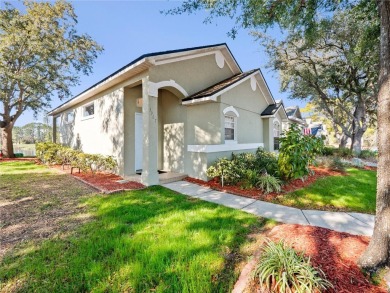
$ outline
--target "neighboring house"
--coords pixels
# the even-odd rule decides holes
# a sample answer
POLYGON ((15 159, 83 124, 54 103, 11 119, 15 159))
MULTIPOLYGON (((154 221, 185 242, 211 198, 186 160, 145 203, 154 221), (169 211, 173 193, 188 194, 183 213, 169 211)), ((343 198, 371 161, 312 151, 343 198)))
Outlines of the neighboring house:
POLYGON ((290 124, 295 124, 301 129, 307 128, 309 126, 308 125, 304 119, 303 119, 299 106, 291 106, 285 108, 288 118, 288 122, 286 126, 286 129, 288 129, 290 124))
POLYGON ((321 122, 314 121, 313 122, 311 118, 306 118, 306 121, 308 125, 307 129, 310 134, 317 137, 323 137, 324 139, 325 144, 328 144, 329 142, 329 136, 326 125, 325 124, 321 122))
POLYGON ((254 151, 260 146, 270 151, 274 151, 274 138, 279 136, 281 124, 287 121, 286 112, 278 107, 259 69, 243 73, 226 44, 215 45, 147 54, 138 58, 89 88, 77 96, 49 112, 53 117, 55 141, 87 152, 114 156, 118 162, 118 174, 125 176, 133 175, 142 170, 141 181, 146 185, 159 184, 158 170, 187 174, 189 176, 207 180, 206 170, 219 157, 229 157, 231 153, 254 151), (264 111, 274 107, 278 108, 266 115, 264 111))
POLYGON ((269 147, 268 150, 278 151, 280 146, 279 139, 281 135, 283 130, 285 129, 284 126, 288 123, 288 119, 279 119, 282 117, 288 117, 286 112, 282 101, 278 100, 273 104, 268 105, 266 109, 260 114, 263 120, 264 126, 269 129, 272 129, 273 139, 273 147, 269 147), (271 125, 267 125, 268 122, 271 125))

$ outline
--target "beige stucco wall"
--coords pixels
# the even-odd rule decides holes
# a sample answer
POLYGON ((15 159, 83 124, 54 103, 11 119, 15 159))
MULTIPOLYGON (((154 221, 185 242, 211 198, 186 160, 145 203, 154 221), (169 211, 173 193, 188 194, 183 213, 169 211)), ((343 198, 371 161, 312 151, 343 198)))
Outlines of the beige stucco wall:
POLYGON ((139 113, 142 112, 142 108, 136 106, 136 100, 142 96, 142 87, 143 86, 139 85, 134 87, 124 89, 124 175, 130 175, 135 174, 135 113, 139 113))
POLYGON ((158 98, 158 109, 159 131, 158 137, 159 161, 159 169, 168 170, 175 172, 182 173, 185 171, 184 164, 186 149, 186 130, 185 128, 187 124, 187 107, 181 105, 181 99, 167 90, 160 90, 158 98))
POLYGON ((118 169, 118 174, 123 174, 123 158, 124 154, 123 127, 124 118, 123 114, 124 98, 124 91, 122 87, 117 87, 104 92, 81 103, 72 108, 65 111, 60 115, 60 125, 57 125, 57 130, 60 134, 59 142, 65 145, 81 150, 86 153, 109 155, 115 156, 119 164, 118 169), (94 102, 94 113, 93 117, 83 117, 83 107, 94 102), (70 111, 75 113, 75 117, 73 123, 65 123, 64 116, 70 111))
POLYGON ((251 87, 250 79, 248 79, 220 96, 219 100, 221 101, 221 126, 224 122, 224 116, 222 112, 226 107, 233 106, 239 114, 237 121, 237 143, 263 143, 263 122, 259 114, 268 106, 268 104, 257 86, 254 92, 251 87))
POLYGON ((233 74, 225 61, 224 68, 219 68, 215 59, 215 54, 205 56, 156 66, 151 68, 149 72, 151 81, 156 82, 173 80, 186 90, 189 95, 193 94, 229 77, 233 74))

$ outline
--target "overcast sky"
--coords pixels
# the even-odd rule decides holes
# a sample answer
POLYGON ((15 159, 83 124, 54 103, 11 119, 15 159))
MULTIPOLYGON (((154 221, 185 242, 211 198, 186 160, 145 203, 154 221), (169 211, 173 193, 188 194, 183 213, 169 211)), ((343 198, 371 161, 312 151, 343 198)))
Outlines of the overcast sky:
MULTIPOLYGON (((283 99, 285 105, 303 105, 296 100, 288 100, 287 95, 279 92, 279 83, 277 74, 265 68, 267 58, 258 43, 249 35, 249 31, 241 30, 234 40, 227 36, 227 32, 234 26, 233 20, 226 18, 219 18, 214 24, 203 24, 206 12, 190 15, 167 16, 159 12, 180 5, 180 1, 73 1, 73 5, 78 16, 78 33, 87 33, 106 49, 100 54, 93 67, 93 73, 89 76, 81 76, 81 85, 72 88, 72 94, 76 95, 131 61, 146 53, 222 43, 227 43, 240 66, 244 71, 260 67, 275 99, 283 99)), ((32 113, 26 113, 18 120, 17 125, 23 125, 34 120, 32 113)), ((54 96, 52 104, 53 108, 63 103, 54 96)), ((16 7, 18 2, 12 2, 16 7)), ((41 116, 37 119, 41 121, 41 116)))

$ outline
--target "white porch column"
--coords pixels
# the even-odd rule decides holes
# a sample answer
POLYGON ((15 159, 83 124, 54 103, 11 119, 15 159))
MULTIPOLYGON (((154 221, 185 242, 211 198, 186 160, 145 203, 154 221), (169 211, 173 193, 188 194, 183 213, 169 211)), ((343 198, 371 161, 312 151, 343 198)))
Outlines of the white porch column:
POLYGON ((142 94, 143 104, 142 108, 143 120, 143 166, 141 180, 144 185, 149 186, 159 184, 158 169, 158 100, 158 90, 153 86, 154 84, 149 82, 149 77, 142 78, 142 94))

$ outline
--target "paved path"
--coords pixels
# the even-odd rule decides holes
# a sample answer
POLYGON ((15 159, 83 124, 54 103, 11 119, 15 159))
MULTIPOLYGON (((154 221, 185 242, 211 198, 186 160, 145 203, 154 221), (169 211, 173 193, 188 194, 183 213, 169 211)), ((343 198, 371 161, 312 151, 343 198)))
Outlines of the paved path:
POLYGON ((275 204, 248 198, 221 192, 202 186, 185 181, 179 181, 162 185, 165 187, 183 194, 236 209, 238 209, 262 217, 273 219, 280 222, 316 226, 330 229, 341 232, 346 232, 351 234, 372 236, 375 216, 371 215, 359 213, 332 212, 313 210, 304 210, 275 204))

